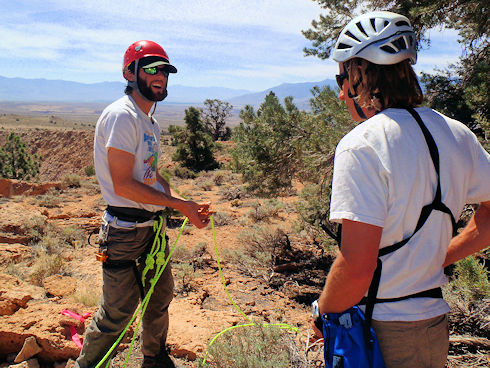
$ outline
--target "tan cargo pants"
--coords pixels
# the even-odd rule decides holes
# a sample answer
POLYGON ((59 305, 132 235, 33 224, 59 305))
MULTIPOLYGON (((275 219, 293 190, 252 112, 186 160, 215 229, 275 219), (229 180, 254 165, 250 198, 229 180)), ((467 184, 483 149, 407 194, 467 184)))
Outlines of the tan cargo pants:
MULTIPOLYGON (((85 333, 82 350, 75 364, 75 368, 91 368, 96 366, 115 342, 131 318, 140 301, 140 290, 132 267, 127 267, 120 269, 109 269, 103 268, 103 292, 101 304, 85 333)), ((173 297, 174 283, 169 262, 155 287, 143 319, 142 340, 142 350, 144 355, 151 356, 156 356, 165 346, 169 322, 168 307, 173 297)), ((154 234, 152 227, 142 227, 131 229, 123 229, 110 227, 107 242, 107 253, 110 260, 118 261, 125 260, 140 260, 138 265, 140 276, 144 267, 146 254, 153 244, 154 234)), ((154 273, 150 271, 146 276, 145 289, 146 293, 154 273)), ((167 241, 166 256, 168 256, 170 246, 167 241)))
POLYGON ((444 368, 446 363, 449 345, 449 332, 447 315, 442 315, 430 319, 412 322, 384 321, 372 321, 372 326, 376 333, 383 356, 387 368, 444 368))

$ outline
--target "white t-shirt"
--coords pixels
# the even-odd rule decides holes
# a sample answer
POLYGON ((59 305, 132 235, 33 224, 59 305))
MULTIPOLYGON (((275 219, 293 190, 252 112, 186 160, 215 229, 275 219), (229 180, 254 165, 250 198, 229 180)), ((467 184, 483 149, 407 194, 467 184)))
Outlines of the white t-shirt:
POLYGON ((142 111, 130 96, 124 96, 107 107, 100 116, 96 126, 94 142, 94 160, 97 178, 99 182, 104 200, 111 206, 128 207, 143 209, 153 212, 161 210, 162 206, 140 203, 115 195, 107 157, 107 151, 110 146, 130 153, 136 157, 133 169, 133 178, 160 191, 164 191, 163 187, 157 182, 156 174, 158 158, 161 153, 160 142, 160 128, 157 122, 142 111))
MULTIPOLYGON (((346 135, 336 147, 331 203, 330 220, 338 222, 347 219, 383 227, 380 249, 392 245, 410 236, 415 229, 422 207, 433 202, 437 185, 436 174, 423 133, 414 119, 406 109, 387 109, 361 124, 346 135)), ((457 221, 466 203, 478 203, 490 200, 490 156, 479 143, 475 135, 463 124, 425 107, 416 109, 435 141, 439 152, 442 202, 447 205, 457 221)), ((442 266, 452 234, 452 227, 449 215, 438 211, 433 211, 424 225, 405 246, 392 253, 382 257, 383 265, 378 298, 390 298, 403 296, 438 287, 447 282, 442 266)), ((398 302, 375 304, 373 319, 388 321, 413 321, 431 318, 450 311, 443 299, 417 298, 398 302)))

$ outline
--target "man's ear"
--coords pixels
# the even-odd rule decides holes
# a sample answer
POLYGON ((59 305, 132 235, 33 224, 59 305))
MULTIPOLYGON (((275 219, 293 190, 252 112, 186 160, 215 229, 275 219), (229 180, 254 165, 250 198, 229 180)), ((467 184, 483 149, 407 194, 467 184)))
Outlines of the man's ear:
POLYGON ((134 82, 135 80, 135 75, 130 71, 128 67, 125 67, 123 70, 123 74, 124 78, 130 82, 134 82))

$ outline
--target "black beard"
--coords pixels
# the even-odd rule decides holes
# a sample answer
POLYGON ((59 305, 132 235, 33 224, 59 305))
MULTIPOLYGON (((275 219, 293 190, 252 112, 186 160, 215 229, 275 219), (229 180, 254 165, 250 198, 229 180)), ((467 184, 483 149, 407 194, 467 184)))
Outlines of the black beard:
POLYGON ((143 80, 139 78, 137 84, 138 84, 138 88, 142 96, 151 101, 156 102, 164 100, 167 96, 167 89, 160 93, 154 93, 152 89, 143 80))

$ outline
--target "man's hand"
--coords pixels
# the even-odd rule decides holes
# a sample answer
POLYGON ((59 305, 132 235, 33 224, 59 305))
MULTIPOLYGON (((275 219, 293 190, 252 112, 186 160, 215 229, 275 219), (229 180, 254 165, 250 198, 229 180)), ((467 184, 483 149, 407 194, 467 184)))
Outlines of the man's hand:
POLYGON ((213 212, 209 210, 210 203, 201 204, 191 201, 186 201, 186 210, 182 211, 184 215, 188 217, 191 223, 195 226, 200 229, 205 227, 209 222, 209 217, 213 212))

